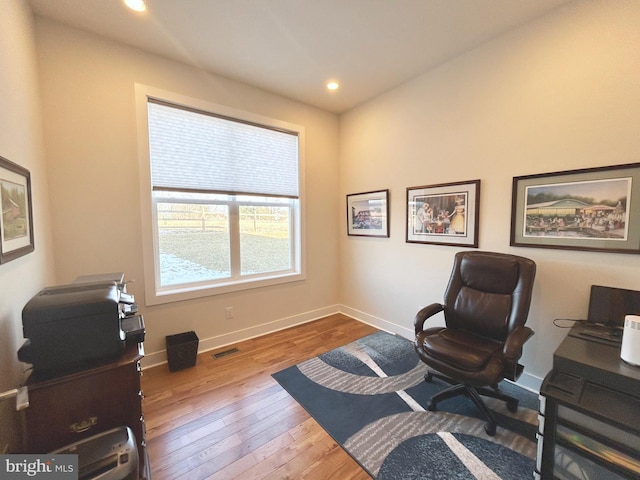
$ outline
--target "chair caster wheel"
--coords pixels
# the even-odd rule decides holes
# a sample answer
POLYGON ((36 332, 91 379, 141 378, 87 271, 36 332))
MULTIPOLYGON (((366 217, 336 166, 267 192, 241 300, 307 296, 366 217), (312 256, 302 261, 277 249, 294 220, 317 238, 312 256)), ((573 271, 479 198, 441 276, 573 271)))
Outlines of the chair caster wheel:
POLYGON ((427 405, 427 410, 430 411, 435 411, 436 409, 436 404, 430 401, 427 405))
POLYGON ((485 425, 484 429, 488 436, 494 436, 496 432, 496 424, 490 422, 485 425))
POLYGON ((507 401, 506 405, 509 412, 514 413, 516 413, 518 408, 519 401, 517 400, 509 400, 511 401, 507 401))

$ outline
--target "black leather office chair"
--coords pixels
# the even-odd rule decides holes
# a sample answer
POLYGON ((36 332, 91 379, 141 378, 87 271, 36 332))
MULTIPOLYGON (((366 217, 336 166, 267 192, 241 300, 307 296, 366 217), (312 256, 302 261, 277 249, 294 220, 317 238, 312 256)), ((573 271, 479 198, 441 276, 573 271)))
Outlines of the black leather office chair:
POLYGON ((532 260, 514 255, 477 251, 464 251, 456 254, 452 273, 444 297, 444 304, 432 304, 420 310, 414 319, 415 335, 415 348, 419 358, 433 369, 424 378, 431 383, 433 376, 453 385, 432 397, 428 406, 428 410, 435 410, 438 402, 462 394, 471 398, 488 420, 485 430, 488 435, 494 435, 496 431, 496 421, 494 415, 485 404, 480 395, 506 400, 508 409, 513 412, 517 411, 518 400, 503 393, 497 384, 505 378, 515 381, 523 371, 523 366, 518 364, 524 344, 533 334, 532 330, 525 326, 530 306, 536 266, 532 260), (443 310, 446 326, 425 328, 425 320, 443 310))

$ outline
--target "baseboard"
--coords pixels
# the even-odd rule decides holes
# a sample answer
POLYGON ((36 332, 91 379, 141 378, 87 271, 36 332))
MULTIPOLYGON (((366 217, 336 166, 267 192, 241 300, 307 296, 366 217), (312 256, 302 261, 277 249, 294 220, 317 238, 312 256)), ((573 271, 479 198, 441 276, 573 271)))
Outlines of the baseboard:
POLYGON ((341 313, 354 319, 390 333, 399 335, 412 341, 415 335, 413 330, 408 328, 403 327, 383 319, 344 305, 340 305, 339 313, 341 313))
MULTIPOLYGON (((204 339, 199 339, 198 350, 198 354, 202 353, 275 332, 323 318, 340 312, 340 305, 333 305, 327 307, 280 319, 217 336, 204 339)), ((143 369, 153 367, 167 362, 166 350, 156 351, 157 352, 146 353, 141 362, 143 369)))
POLYGON ((543 379, 537 376, 523 372, 516 384, 517 385, 530 391, 536 394, 539 394, 541 386, 543 379))

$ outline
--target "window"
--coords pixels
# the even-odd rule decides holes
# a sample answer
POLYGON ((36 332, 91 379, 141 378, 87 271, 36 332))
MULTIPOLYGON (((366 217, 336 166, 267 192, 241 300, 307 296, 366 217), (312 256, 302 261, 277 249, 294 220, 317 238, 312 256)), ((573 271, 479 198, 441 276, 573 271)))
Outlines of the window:
POLYGON ((295 125, 189 99, 173 99, 173 94, 153 95, 148 87, 138 86, 139 108, 144 101, 144 113, 139 109, 142 139, 141 168, 143 218, 147 218, 145 245, 152 246, 145 253, 146 304, 160 303, 303 279, 300 177, 302 173, 301 149, 303 130, 295 125))

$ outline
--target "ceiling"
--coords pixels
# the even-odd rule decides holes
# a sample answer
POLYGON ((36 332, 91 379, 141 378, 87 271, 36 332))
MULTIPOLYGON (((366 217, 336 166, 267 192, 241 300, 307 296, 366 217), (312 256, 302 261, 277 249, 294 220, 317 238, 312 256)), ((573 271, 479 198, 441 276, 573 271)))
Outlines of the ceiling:
POLYGON ((336 113, 341 113, 401 84, 438 65, 518 26, 544 15, 571 0, 147 0, 148 10, 141 14, 126 9, 121 0, 28 0, 35 13, 180 62, 336 113), (342 85, 338 91, 328 91, 325 86, 327 80, 337 80, 342 85))

